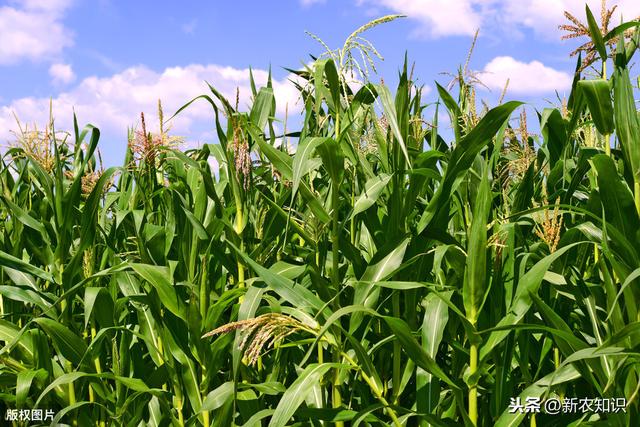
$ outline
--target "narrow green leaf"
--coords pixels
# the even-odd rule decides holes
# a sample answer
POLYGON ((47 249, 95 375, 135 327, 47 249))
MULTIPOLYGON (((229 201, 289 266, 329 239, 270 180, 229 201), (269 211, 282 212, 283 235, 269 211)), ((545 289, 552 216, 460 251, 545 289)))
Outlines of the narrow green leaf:
POLYGON ((272 106, 275 100, 272 88, 262 87, 259 91, 253 103, 249 116, 250 120, 255 124, 257 128, 263 131, 269 117, 272 116, 272 106))
POLYGON ((341 183, 344 175, 344 155, 338 143, 333 139, 327 138, 320 144, 316 145, 316 148, 322 159, 323 164, 329 174, 332 181, 338 185, 341 183))
POLYGON ((306 397, 311 391, 313 385, 317 384, 327 371, 333 368, 339 368, 342 364, 330 363, 322 364, 310 364, 301 372, 296 380, 288 387, 286 392, 282 396, 268 425, 270 427, 283 427, 288 425, 289 421, 306 397))
MULTIPOLYGON (((425 299, 423 304, 425 313, 422 324, 422 347, 425 351, 432 359, 436 359, 438 347, 440 346, 445 328, 448 321, 448 307, 440 297, 430 292, 425 299)), ((418 367, 416 373, 417 411, 429 414, 434 413, 440 398, 440 386, 439 382, 433 379, 433 375, 422 368, 418 367)), ((441 295, 446 298, 450 298, 454 292, 450 291, 441 295)), ((428 422, 424 422, 420 425, 427 426, 428 422)))
POLYGON ((229 246, 246 262, 271 289, 283 298, 299 309, 314 309, 316 312, 323 311, 329 312, 323 301, 308 289, 300 285, 296 285, 292 281, 273 272, 257 263, 232 243, 228 242, 229 246))
POLYGON ((293 164, 292 168, 293 172, 292 187, 292 204, 294 199, 304 172, 309 170, 307 165, 311 157, 317 146, 324 143, 329 138, 323 138, 314 137, 303 139, 298 146, 295 154, 293 158, 293 164))
POLYGON ((448 209, 450 197, 472 164, 477 155, 491 140, 516 108, 523 103, 511 101, 490 110, 470 132, 460 140, 452 153, 444 176, 439 187, 427 206, 419 221, 417 228, 418 233, 422 233, 442 209, 448 209))
POLYGON ((585 6, 588 25, 589 31, 590 36, 594 46, 598 52, 602 61, 607 61, 607 55, 606 48, 601 31, 587 3, 585 6))
POLYGON ((219 408, 233 396, 234 388, 234 383, 231 381, 227 381, 212 391, 208 393, 206 397, 203 402, 199 412, 210 411, 215 410, 219 408))
POLYGON ((180 318, 184 318, 184 307, 181 299, 179 299, 170 277, 168 268, 159 266, 144 264, 134 264, 130 265, 136 273, 147 281, 150 285, 156 289, 161 302, 167 309, 180 318))
POLYGON ((618 230, 631 241, 635 241, 634 237, 640 228, 640 219, 635 208, 633 194, 624 181, 618 174, 615 163, 612 158, 604 154, 592 156, 591 161, 597 172, 597 180, 599 189, 599 193, 607 222, 618 230))
POLYGON ((66 326, 54 320, 46 318, 37 318, 32 321, 38 324, 51 339, 54 347, 60 355, 74 364, 79 364, 87 350, 87 346, 83 340, 66 326))
MULTIPOLYGON (((580 374, 573 366, 569 365, 564 367, 559 370, 549 374, 523 390, 518 397, 524 405, 527 398, 541 398, 545 392, 548 392, 551 386, 571 381, 580 378, 580 374)), ((507 409, 499 417, 495 424, 496 427, 515 427, 521 425, 526 415, 524 412, 514 411, 507 409)))
POLYGON ((468 242, 465 277, 463 288, 463 302, 468 321, 475 325, 477 321, 485 293, 487 272, 486 270, 487 236, 487 227, 488 217, 492 202, 492 196, 489 181, 489 171, 485 168, 476 197, 475 202, 472 221, 468 237, 468 242))
MULTIPOLYGON (((572 248, 583 242, 578 242, 561 248, 539 261, 519 279, 513 301, 507 315, 498 323, 496 327, 500 327, 517 324, 524 316, 529 309, 532 303, 531 294, 537 293, 546 272, 550 267, 553 262, 572 248)), ((491 333, 486 341, 480 350, 480 359, 481 361, 511 332, 507 330, 499 330, 491 333)))
POLYGON ((629 169, 634 178, 635 182, 640 182, 640 120, 638 117, 634 99, 634 90, 629 77, 629 69, 617 66, 613 75, 614 107, 614 116, 616 128, 616 134, 620 142, 624 155, 625 163, 625 167, 629 169))
POLYGON ((97 287, 88 287, 85 289, 84 302, 85 309, 84 318, 84 326, 86 330, 93 313, 100 327, 108 327, 113 326, 114 303, 112 297, 105 288, 97 287))
POLYGON ((404 139, 401 132, 398 122, 395 104, 389 89, 384 85, 375 85, 376 89, 380 99, 384 112, 386 118, 391 128, 392 133, 400 147, 406 161, 409 169, 411 168, 411 163, 404 139))
POLYGON ((9 254, 5 252, 0 250, 0 266, 5 266, 22 272, 27 273, 40 278, 46 281, 50 282, 54 282, 53 276, 49 273, 24 261, 9 254))
POLYGON ((415 364, 438 378, 446 383, 455 390, 461 389, 438 365, 435 361, 418 343, 413 336, 407 324, 402 320, 394 317, 382 316, 382 319, 385 321, 401 344, 408 356, 415 364))
POLYGON ((363 212, 375 204, 380 195, 391 179, 392 175, 383 173, 369 179, 366 183, 363 191, 354 204, 353 211, 350 217, 351 218, 362 212, 363 212))
POLYGON ((580 80, 577 85, 578 89, 582 91, 597 130, 603 135, 608 135, 614 132, 614 124, 613 109, 611 97, 611 90, 609 81, 604 79, 595 79, 591 80, 580 80))

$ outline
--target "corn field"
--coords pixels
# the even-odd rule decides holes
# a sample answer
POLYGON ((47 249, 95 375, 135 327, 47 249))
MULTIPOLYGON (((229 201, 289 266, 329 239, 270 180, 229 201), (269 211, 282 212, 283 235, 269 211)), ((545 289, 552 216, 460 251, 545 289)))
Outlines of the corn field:
MULTIPOLYGON (((53 409, 56 417, 46 425, 99 426, 517 426, 640 426, 640 118, 634 96, 637 86, 631 65, 640 40, 637 20, 608 29, 587 10, 587 23, 572 28, 589 38, 579 53, 570 97, 529 117, 539 135, 529 131, 522 103, 510 100, 493 106, 476 102, 476 78, 461 66, 450 88, 440 84, 427 101, 404 60, 395 90, 367 78, 369 63, 378 54, 361 33, 396 17, 383 17, 355 31, 341 49, 327 51, 297 73, 302 109, 300 129, 279 131, 273 86, 257 87, 252 80, 252 103, 246 110, 210 85, 209 92, 189 101, 175 114, 199 102, 209 106, 217 142, 184 151, 166 127, 168 120, 159 108, 160 133, 147 132, 143 115, 141 129, 131 130, 125 162, 121 167, 100 168, 98 129, 90 125, 66 133, 56 130, 52 120, 40 131, 24 128, 0 163, 0 394, 4 409, 53 409), (619 410, 533 414, 509 409, 514 400, 584 398, 625 399, 619 410), (348 82, 354 72, 363 78, 358 86, 348 82), (445 111, 450 123, 438 123, 445 111)), ((13 420, 13 426, 40 424, 13 420)))

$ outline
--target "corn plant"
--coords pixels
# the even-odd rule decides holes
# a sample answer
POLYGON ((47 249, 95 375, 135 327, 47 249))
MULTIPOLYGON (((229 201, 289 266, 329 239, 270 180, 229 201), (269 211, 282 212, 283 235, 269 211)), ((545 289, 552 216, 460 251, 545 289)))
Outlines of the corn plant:
POLYGON ((384 84, 373 83, 366 68, 377 51, 360 35, 375 25, 396 19, 386 16, 355 31, 341 49, 331 50, 295 74, 303 108, 300 129, 277 135, 276 103, 270 78, 263 88, 251 79, 252 103, 246 112, 209 84, 209 92, 186 103, 176 114, 196 102, 210 105, 218 143, 182 151, 159 106, 160 133, 148 133, 143 114, 140 128, 130 130, 124 165, 105 169, 99 166, 99 130, 90 125, 67 134, 56 131, 52 119, 42 131, 23 127, 0 163, 0 391, 5 408, 51 408, 57 411, 53 423, 82 426, 179 426, 392 425, 396 426, 637 425, 640 382, 638 308, 640 265, 640 123, 629 66, 640 41, 636 20, 608 29, 607 12, 600 28, 587 7, 586 44, 589 66, 600 58, 603 66, 596 78, 584 78, 585 64, 579 56, 570 98, 559 107, 537 111, 540 135, 529 133, 523 105, 515 100, 477 109, 475 87, 481 82, 462 66, 451 88, 437 84, 437 102, 428 103, 403 62, 394 92, 384 84), (514 399, 624 398, 621 410, 531 414, 509 410, 514 399), (442 108, 450 115, 452 132, 445 132, 437 117, 442 108), (607 76, 606 61, 613 62, 613 75, 607 76), (350 81, 355 68, 360 82, 350 81))

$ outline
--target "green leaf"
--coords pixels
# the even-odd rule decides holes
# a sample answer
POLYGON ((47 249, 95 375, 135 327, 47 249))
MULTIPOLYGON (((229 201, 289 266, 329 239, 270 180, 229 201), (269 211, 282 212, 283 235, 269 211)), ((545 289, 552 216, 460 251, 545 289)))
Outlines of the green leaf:
POLYGON ((592 157, 591 160, 597 172, 597 179, 600 197, 604 211, 606 220, 608 224, 612 225, 631 241, 635 241, 634 237, 640 228, 640 219, 635 208, 633 194, 629 189, 623 179, 619 176, 613 159, 604 154, 599 154, 592 157))
MULTIPOLYGON (((553 262, 572 248, 584 242, 578 242, 561 248, 539 261, 519 279, 513 301, 509 310, 506 316, 498 322, 496 328, 517 324, 524 316, 532 304, 531 294, 537 293, 546 272, 550 267, 553 262)), ((498 330, 491 333, 485 343, 480 350, 480 359, 481 361, 511 332, 507 330, 498 330)))
POLYGON ((158 293, 161 302, 167 309, 180 318, 184 318, 184 306, 182 300, 178 296, 171 280, 169 279, 171 276, 167 267, 144 264, 137 264, 135 263, 130 265, 138 275, 146 280, 158 293))
POLYGON ((85 320, 84 325, 86 330, 93 313, 97 322, 100 327, 108 327, 113 326, 114 303, 112 297, 105 288, 97 287, 87 287, 85 290, 84 300, 85 310, 84 316, 85 320))
MULTIPOLYGON (((11 322, 0 319, 0 341, 4 342, 7 346, 11 344, 20 346, 21 349, 27 354, 30 359, 34 354, 33 343, 28 334, 24 334, 24 331, 11 322)), ((6 347, 1 350, 6 351, 6 347)))
MULTIPOLYGON (((267 289, 255 286, 250 286, 247 290, 241 303, 238 312, 238 321, 246 320, 255 317, 255 314, 262 300, 263 295, 267 289)), ((232 353, 232 367, 234 378, 237 381, 242 353, 244 349, 241 348, 242 338, 240 333, 236 333, 233 344, 232 353)))
POLYGON ((435 376, 446 383, 452 388, 456 390, 460 390, 460 388, 438 365, 435 361, 418 343, 413 336, 407 324, 402 320, 394 317, 386 316, 381 316, 390 328, 411 360, 418 366, 435 376))
POLYGON ((308 164, 311 157, 317 146, 326 142, 330 138, 323 138, 313 137, 311 138, 306 138, 301 141, 296 150, 293 160, 292 197, 292 204, 296 194, 302 177, 304 173, 309 171, 308 164))
POLYGON ((562 158, 562 154, 568 142, 567 125, 558 109, 547 108, 543 110, 540 122, 541 131, 547 148, 549 152, 549 162, 550 168, 554 167, 558 161, 562 158))
POLYGON ((380 195, 391 179, 392 175, 383 173, 380 174, 369 179, 366 183, 363 191, 354 204, 353 211, 350 217, 351 218, 355 217, 359 213, 363 212, 375 204, 380 195))
POLYGON ((45 369, 40 369, 36 370, 30 369, 19 372, 16 377, 16 407, 21 408, 25 406, 30 389, 34 379, 38 377, 39 380, 45 380, 48 374, 45 369))
MULTIPOLYGON (((272 163, 275 168, 281 173, 284 179, 293 180, 293 172, 291 164, 291 158, 285 153, 276 149, 265 141, 258 135, 252 134, 262 151, 272 163)), ((324 223, 330 222, 331 218, 325 209, 323 205, 310 190, 308 186, 304 182, 300 182, 299 186, 299 190, 303 198, 308 204, 315 216, 324 223)))
MULTIPOLYGON (((364 272, 359 281, 355 283, 355 291, 353 299, 354 305, 360 305, 368 308, 372 308, 377 304, 380 293, 380 287, 375 283, 385 280, 393 274, 401 265, 410 239, 406 238, 379 261, 369 265, 364 272)), ((363 316, 362 312, 356 312, 351 316, 349 331, 352 333, 360 326, 363 316)))
POLYGON ((53 276, 49 273, 24 261, 9 254, 5 252, 0 250, 0 266, 8 267, 22 272, 27 273, 40 278, 46 281, 50 282, 54 282, 53 276))
POLYGON ((259 91, 253 103, 249 116, 250 120, 255 124, 258 129, 264 130, 266 124, 269 117, 272 116, 272 106, 275 100, 272 88, 262 87, 259 91))
POLYGON ((50 243, 47 231, 43 223, 34 218, 30 215, 23 209, 19 206, 15 204, 8 198, 4 196, 0 196, 2 200, 6 205, 12 216, 13 216, 25 225, 40 233, 45 242, 50 243))
POLYGON ((282 396, 268 425, 270 427, 282 427, 286 426, 291 418, 310 392, 315 384, 318 384, 320 380, 329 369, 342 367, 344 365, 333 363, 325 363, 321 364, 310 364, 299 374, 297 379, 288 387, 286 392, 282 396))
POLYGON ((597 130, 603 135, 610 135, 614 130, 614 124, 613 109, 611 97, 611 93, 609 81, 604 79, 595 79, 591 80, 582 80, 577 83, 578 90, 582 91, 597 130))
POLYGON ((210 411, 215 410, 219 408, 233 396, 234 388, 234 382, 230 381, 227 381, 212 391, 208 393, 203 402, 199 412, 210 411))
MULTIPOLYGON (((580 374, 573 366, 569 365, 562 368, 544 377, 523 390, 519 396, 521 402, 525 404, 527 398, 539 398, 554 385, 560 384, 580 378, 580 374)), ((516 411, 512 414, 508 408, 499 417, 495 424, 496 427, 515 427, 520 425, 527 414, 516 411)))
POLYGON ((601 31, 588 5, 585 5, 587 19, 590 37, 595 47, 599 54, 602 61, 607 61, 607 55, 606 48, 601 31))
POLYGON ((380 99, 385 115, 395 139, 399 145, 409 168, 411 168, 411 163, 404 139, 402 136, 401 130, 399 126, 395 104, 389 89, 384 85, 375 85, 376 89, 380 99))
POLYGON ((324 69, 333 103, 335 109, 339 110, 341 105, 340 92, 341 90, 340 85, 340 81, 336 67, 335 62, 331 59, 327 59, 324 69))
POLYGON ((58 353, 73 364, 78 365, 81 361, 84 355, 87 350, 87 346, 83 340, 66 326, 54 320, 45 318, 37 318, 32 321, 38 324, 51 339, 54 347, 58 353))
POLYGON ((620 142, 624 155, 625 163, 625 167, 628 168, 634 178, 635 182, 640 182, 640 121, 638 117, 634 99, 634 91, 630 79, 628 69, 617 66, 612 78, 613 82, 614 100, 614 116, 616 127, 616 134, 620 142))
POLYGON ((44 298, 43 298, 41 294, 30 289, 25 289, 15 286, 6 286, 0 285, 0 295, 4 296, 12 300, 21 302, 27 304, 32 304, 38 307, 48 315, 52 315, 56 312, 51 311, 52 304, 44 298))
MULTIPOLYGON (((437 295, 429 293, 423 303, 425 313, 422 324, 422 347, 431 358, 435 360, 437 355, 437 351, 443 337, 444 330, 448 321, 448 308, 444 301, 437 295)), ((438 381, 434 380, 432 374, 418 366, 416 373, 417 411, 420 412, 430 414, 434 412, 440 399, 440 385, 438 381)), ((442 294, 443 297, 450 299, 453 293, 451 290, 442 294)))
POLYGON ((258 264, 245 253, 232 243, 228 242, 229 246, 250 266, 271 289, 298 309, 313 309, 317 312, 323 311, 329 313, 329 309, 325 306, 324 302, 308 289, 300 285, 296 285, 292 281, 281 276, 258 264))
POLYGON ((489 181, 489 171, 485 168, 476 197, 474 206, 472 223, 469 231, 466 264, 465 278, 463 288, 463 302, 467 318, 471 324, 475 325, 477 321, 486 289, 486 281, 487 273, 486 269, 487 241, 487 223, 489 219, 489 215, 492 202, 492 196, 489 181))
MULTIPOLYGON (((448 111, 449 115, 454 131, 455 138, 456 142, 460 140, 461 136, 461 130, 460 117, 462 113, 459 106, 454 99, 448 92, 446 89, 436 82, 436 86, 440 97, 444 103, 448 111)), ((436 148, 433 145, 432 148, 436 148)))
POLYGON ((453 151, 444 176, 439 186, 419 221, 417 228, 418 233, 422 233, 441 210, 447 209, 451 196, 472 164, 477 155, 491 140, 516 108, 523 104, 515 101, 510 101, 489 111, 471 131, 461 139, 453 151))
POLYGON ((338 185, 341 183, 344 175, 344 155, 338 143, 334 139, 326 138, 322 143, 317 145, 316 149, 320 155, 324 166, 327 170, 332 181, 338 185))

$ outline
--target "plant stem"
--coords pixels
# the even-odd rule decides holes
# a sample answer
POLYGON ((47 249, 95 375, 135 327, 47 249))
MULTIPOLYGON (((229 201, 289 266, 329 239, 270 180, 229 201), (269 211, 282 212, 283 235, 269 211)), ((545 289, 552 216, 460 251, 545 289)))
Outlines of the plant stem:
MULTIPOLYGON (((475 380, 469 388, 469 396, 468 407, 469 417, 473 425, 476 426, 478 425, 478 418, 477 395, 477 385, 475 380)), ((478 346, 476 343, 472 343, 470 347, 470 376, 472 376, 477 372, 478 364, 478 346)))
MULTIPOLYGON (((392 401, 396 404, 400 390, 401 374, 401 348, 399 340, 394 340, 393 351, 393 363, 392 380, 393 386, 392 401)), ((395 318, 401 318, 400 307, 400 296, 398 292, 394 292, 392 296, 393 314, 395 318)))
MULTIPOLYGON (((350 222, 350 228, 351 244, 354 245, 356 244, 355 225, 355 218, 356 217, 352 216, 350 222)), ((354 206, 355 202, 355 192, 356 176, 356 172, 354 167, 352 179, 353 177, 353 182, 351 194, 351 206, 354 206)))
MULTIPOLYGON (((94 360, 94 364, 96 371, 99 375, 102 371, 100 356, 98 354, 94 360)), ((99 427, 105 427, 105 422, 103 418, 104 416, 104 411, 100 408, 100 419, 98 423, 99 427)), ((94 321, 92 322, 91 331, 91 337, 93 341, 97 334, 94 321)), ((91 395, 94 391, 91 384, 89 388, 91 395)))
POLYGON ((635 180, 634 178, 634 198, 636 210, 639 216, 640 214, 640 180, 636 178, 635 180))
MULTIPOLYGON (((75 405, 76 401, 76 396, 75 391, 74 384, 75 383, 71 382, 68 385, 68 394, 69 406, 75 405)), ((78 425, 77 420, 77 416, 75 416, 72 421, 72 426, 76 426, 78 425)), ((67 367, 70 373, 73 369, 72 366, 70 362, 67 362, 67 367)))
POLYGON ((339 213, 338 209, 339 201, 339 190, 337 184, 334 183, 332 191, 332 232, 331 236, 332 244, 332 270, 331 279, 333 288, 337 292, 339 289, 340 284, 339 269, 339 256, 340 252, 339 237, 339 213))
MULTIPOLYGON (((340 252, 339 237, 339 182, 332 182, 332 230, 331 234, 332 246, 332 265, 331 278, 332 286, 335 292, 339 291, 340 284, 339 267, 339 256, 340 252)), ((332 384, 332 407, 338 408, 342 407, 342 400, 339 388, 340 382, 339 376, 340 370, 336 369, 332 384)), ((340 120, 339 111, 339 104, 335 116, 335 140, 339 141, 339 126, 340 120)), ((344 422, 338 421, 334 424, 338 427, 344 427, 344 422)), ((334 358, 334 362, 340 362, 340 357, 337 353, 334 358)), ((338 344, 340 338, 337 336, 338 344)), ((338 300, 335 304, 339 305, 338 300)))
POLYGON ((181 406, 179 409, 178 407, 178 416, 179 424, 181 427, 184 426, 184 418, 181 406))
POLYGON ((203 256, 202 258, 201 273, 199 302, 200 308, 200 314, 202 319, 205 319, 207 314, 208 306, 209 289, 208 288, 208 273, 207 256, 203 256))
MULTIPOLYGON (((235 230, 238 235, 240 239, 240 250, 244 252, 244 241, 242 236, 243 216, 243 210, 242 203, 239 197, 236 197, 236 211, 235 230)), ((238 270, 237 285, 240 289, 245 287, 244 279, 245 281, 245 275, 244 266, 240 259, 239 255, 238 257, 237 266, 238 270)))
MULTIPOLYGON (((339 213, 338 209, 339 201, 339 194, 338 183, 334 182, 332 190, 332 232, 331 236, 332 244, 332 269, 331 276, 332 286, 336 293, 338 292, 340 284, 339 269, 339 253, 340 248, 339 243, 339 213)), ((334 408, 340 408, 342 405, 342 400, 339 388, 339 369, 337 369, 332 384, 332 404, 334 408)), ((334 424, 338 427, 343 427, 345 423, 338 421, 334 424)), ((339 356, 333 360, 339 363, 339 356)))
POLYGON ((209 411, 203 411, 202 414, 203 427, 209 427, 210 425, 210 416, 209 411))
POLYGON ((403 426, 402 425, 399 420, 395 411, 391 407, 371 377, 369 377, 351 357, 347 353, 340 351, 342 358, 352 365, 353 368, 359 371, 361 376, 368 385, 376 398, 385 408, 385 410, 392 420, 395 426, 399 427, 403 426))

